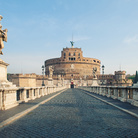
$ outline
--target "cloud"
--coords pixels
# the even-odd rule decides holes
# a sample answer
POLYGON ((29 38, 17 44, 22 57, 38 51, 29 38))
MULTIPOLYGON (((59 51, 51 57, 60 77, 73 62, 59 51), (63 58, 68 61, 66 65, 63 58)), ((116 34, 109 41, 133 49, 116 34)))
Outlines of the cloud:
POLYGON ((129 43, 127 44, 132 43, 137 43, 138 41, 138 34, 137 34, 134 36, 125 38, 124 41, 124 43, 129 43))

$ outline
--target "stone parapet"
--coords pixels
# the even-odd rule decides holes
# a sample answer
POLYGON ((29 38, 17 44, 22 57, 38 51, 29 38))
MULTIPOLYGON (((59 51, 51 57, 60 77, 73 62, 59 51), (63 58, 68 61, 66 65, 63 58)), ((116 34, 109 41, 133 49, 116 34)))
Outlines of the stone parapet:
POLYGON ((127 102, 133 105, 138 107, 138 87, 134 86, 136 87, 129 86, 127 87, 119 86, 121 87, 117 86, 90 86, 92 87, 84 86, 79 86, 78 88, 89 91, 93 93, 94 93, 105 96, 113 98, 113 99, 117 99, 123 102, 127 102))
POLYGON ((66 89, 66 87, 64 86, 57 87, 59 86, 51 86, 53 85, 49 86, 35 87, 14 87, 4 88, 0 88, 0 110, 6 110, 8 109, 16 106, 23 102, 28 102, 29 100, 33 100, 37 98, 41 98, 39 97, 49 94, 54 93, 61 90, 66 89))

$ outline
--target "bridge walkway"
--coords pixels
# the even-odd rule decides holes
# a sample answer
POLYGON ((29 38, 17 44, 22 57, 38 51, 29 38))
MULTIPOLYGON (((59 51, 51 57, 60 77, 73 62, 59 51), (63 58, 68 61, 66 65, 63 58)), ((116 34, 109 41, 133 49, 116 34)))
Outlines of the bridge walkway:
MULTIPOLYGON (((4 138, 5 137, 14 137, 12 138, 21 137, 48 137, 52 138, 55 137, 74 138, 79 137, 77 138, 84 137, 88 138, 91 137, 138 137, 138 118, 135 117, 120 110, 87 94, 81 90, 77 89, 68 89, 50 100, 40 105, 36 108, 24 116, 13 122, 5 126, 0 128, 0 137, 4 138)), ((126 103, 121 103, 124 104, 126 103)), ((7 112, 8 114, 8 109, 7 112)), ((1 119, 1 114, 0 117, 1 119)))

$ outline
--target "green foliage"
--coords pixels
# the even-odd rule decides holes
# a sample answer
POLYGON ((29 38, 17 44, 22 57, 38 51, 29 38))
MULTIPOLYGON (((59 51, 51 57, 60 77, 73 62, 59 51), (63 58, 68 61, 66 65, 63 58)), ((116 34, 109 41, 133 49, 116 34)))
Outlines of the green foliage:
POLYGON ((136 70, 136 74, 134 79, 134 83, 137 83, 138 81, 138 72, 136 70))
POLYGON ((128 77, 128 79, 131 79, 134 83, 135 76, 132 76, 128 77))
POLYGON ((128 77, 128 79, 130 79, 134 80, 135 76, 132 76, 128 77))

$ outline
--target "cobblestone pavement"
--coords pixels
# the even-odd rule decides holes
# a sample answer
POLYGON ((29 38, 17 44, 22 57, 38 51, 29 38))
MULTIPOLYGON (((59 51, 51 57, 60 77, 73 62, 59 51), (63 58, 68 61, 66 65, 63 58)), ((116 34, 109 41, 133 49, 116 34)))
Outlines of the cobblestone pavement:
POLYGON ((46 103, 40 106, 25 116, 14 122, 6 127, 0 129, 0 138, 9 138, 24 137, 22 138, 31 137, 35 137, 58 138, 76 138, 76 137, 80 138, 84 137, 89 138, 102 137, 100 138, 106 137, 106 138, 110 137, 125 138, 129 137, 132 138, 138 138, 138 119, 107 104, 88 95, 77 89, 69 89, 64 92, 46 103))
POLYGON ((17 106, 7 110, 2 110, 4 111, 0 110, 0 124, 3 120, 4 121, 9 118, 17 114, 18 113, 19 113, 31 107, 32 107, 42 101, 49 98, 50 97, 56 94, 57 93, 59 93, 61 91, 54 93, 43 96, 39 98, 33 99, 35 100, 31 100, 26 103, 21 103, 17 106))
MULTIPOLYGON (((138 107, 131 105, 130 103, 124 102, 119 101, 119 100, 104 96, 100 95, 87 91, 86 92, 95 96, 104 100, 106 100, 106 101, 118 106, 123 108, 124 109, 128 110, 134 113, 138 114, 138 107)), ((84 91, 83 89, 82 91, 84 91)))

